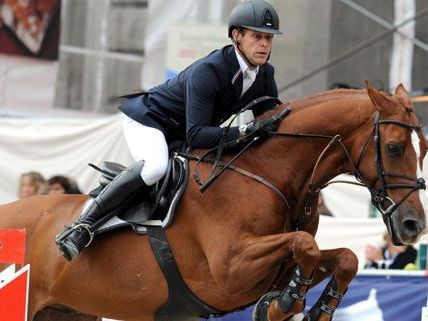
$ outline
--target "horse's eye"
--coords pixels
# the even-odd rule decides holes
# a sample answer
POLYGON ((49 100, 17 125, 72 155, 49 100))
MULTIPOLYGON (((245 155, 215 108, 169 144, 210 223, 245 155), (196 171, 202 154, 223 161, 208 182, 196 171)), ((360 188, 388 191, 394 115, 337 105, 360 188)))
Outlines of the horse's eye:
POLYGON ((395 157, 397 158, 402 156, 403 154, 403 145, 401 144, 394 143, 390 143, 386 145, 386 149, 389 156, 390 155, 391 157, 395 157))

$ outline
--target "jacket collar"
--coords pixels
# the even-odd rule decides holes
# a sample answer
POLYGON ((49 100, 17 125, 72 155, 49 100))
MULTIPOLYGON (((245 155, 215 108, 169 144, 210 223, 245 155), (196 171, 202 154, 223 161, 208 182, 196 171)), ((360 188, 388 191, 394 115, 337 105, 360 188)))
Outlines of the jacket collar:
POLYGON ((224 48, 225 50, 225 54, 224 56, 228 66, 230 66, 229 69, 229 78, 235 90, 236 96, 239 97, 242 90, 243 77, 241 68, 237 59, 233 45, 229 45, 224 48))
MULTIPOLYGON (((229 45, 224 48, 225 50, 225 59, 228 65, 230 70, 229 74, 230 80, 235 90, 236 96, 239 98, 242 91, 243 80, 243 76, 242 71, 240 65, 236 56, 235 49, 233 45, 229 45)), ((254 87, 259 85, 261 79, 264 79, 265 71, 265 65, 260 65, 255 81, 248 91, 244 95, 243 97, 254 87)))
MULTIPOLYGON (((244 59, 240 54, 237 49, 235 45, 234 47, 235 51, 235 56, 236 56, 240 67, 243 74, 244 76, 248 69, 249 71, 250 69, 250 68, 247 63, 244 59)), ((259 70, 260 66, 257 66, 254 70, 253 68, 253 73, 254 71, 256 76, 259 70)))

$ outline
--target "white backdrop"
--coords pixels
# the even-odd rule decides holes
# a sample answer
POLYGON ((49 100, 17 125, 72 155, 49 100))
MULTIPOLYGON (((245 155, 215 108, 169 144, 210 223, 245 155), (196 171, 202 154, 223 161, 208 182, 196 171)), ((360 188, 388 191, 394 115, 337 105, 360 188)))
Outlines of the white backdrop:
POLYGON ((34 118, 16 119, 0 118, 0 203, 15 200, 18 186, 18 180, 21 173, 29 171, 38 171, 48 178, 53 175, 66 175, 75 179, 82 191, 87 192, 92 188, 96 186, 99 175, 86 164, 93 163, 99 166, 105 160, 114 161, 127 165, 131 164, 131 157, 122 133, 122 117, 118 114, 113 116, 105 116, 99 119, 91 118, 34 118))
POLYGON ((55 89, 55 85, 58 67, 58 62, 48 60, 0 54, 0 111, 3 113, 16 113, 17 110, 28 110, 45 111, 51 108, 54 99, 55 89))

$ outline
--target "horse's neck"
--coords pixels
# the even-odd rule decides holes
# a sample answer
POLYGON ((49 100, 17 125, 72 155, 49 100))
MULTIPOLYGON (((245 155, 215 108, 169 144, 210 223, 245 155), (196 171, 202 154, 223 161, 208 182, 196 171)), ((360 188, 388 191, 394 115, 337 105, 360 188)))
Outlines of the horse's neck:
MULTIPOLYGON (((287 195, 296 200, 301 200, 308 193, 308 184, 312 183, 316 186, 320 186, 336 176, 352 169, 343 149, 337 144, 333 144, 319 162, 312 181, 311 180, 314 168, 322 152, 331 141, 326 138, 305 138, 273 137, 258 147, 253 149, 247 156, 255 171, 268 178, 275 184, 287 195)), ((334 136, 339 135, 348 149, 354 144, 356 134, 367 123, 371 115, 372 107, 363 100, 359 99, 347 100, 333 99, 331 100, 319 101, 311 105, 300 106, 294 111, 282 122, 278 132, 289 132, 334 136)))

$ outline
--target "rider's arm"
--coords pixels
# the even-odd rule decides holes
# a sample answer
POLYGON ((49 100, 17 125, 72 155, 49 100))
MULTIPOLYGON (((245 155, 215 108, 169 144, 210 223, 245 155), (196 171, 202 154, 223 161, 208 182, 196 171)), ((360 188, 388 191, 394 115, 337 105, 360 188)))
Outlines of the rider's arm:
MULTIPOLYGON (((209 64, 200 64, 193 72, 186 84, 186 136, 188 144, 192 148, 211 148, 219 144, 224 133, 225 129, 218 126, 214 126, 212 122, 215 105, 215 102, 222 93, 222 86, 220 80, 215 72, 209 64)), ((232 127, 226 132, 225 142, 238 139, 239 135, 238 127, 232 127)))
MULTIPOLYGON (((266 91, 264 95, 273 97, 278 98, 278 92, 276 82, 274 78, 274 70, 273 66, 269 64, 265 64, 266 72, 266 78, 264 82, 266 86, 266 91)), ((256 117, 260 115, 269 110, 273 109, 278 103, 277 101, 273 100, 267 100, 257 105, 256 105, 253 111, 254 116, 256 117)))

